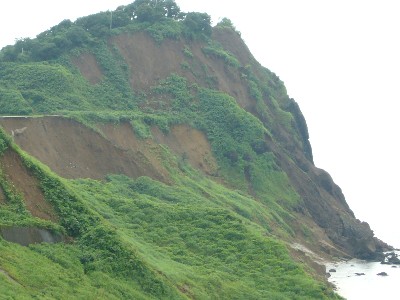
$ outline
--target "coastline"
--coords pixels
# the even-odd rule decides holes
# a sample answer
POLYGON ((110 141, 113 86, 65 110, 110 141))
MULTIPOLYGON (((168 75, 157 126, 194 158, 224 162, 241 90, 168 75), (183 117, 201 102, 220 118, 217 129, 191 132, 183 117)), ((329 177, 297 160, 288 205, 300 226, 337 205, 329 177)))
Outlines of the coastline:
MULTIPOLYGON (((384 299, 392 300, 399 299, 398 290, 397 286, 400 279, 400 265, 388 264, 383 264, 380 262, 375 262, 357 259, 354 259, 331 262, 326 264, 328 280, 334 287, 336 293, 348 300, 355 300, 362 299, 366 300, 371 299, 384 299)), ((393 251, 397 254, 400 254, 400 251, 393 251)))
MULTIPOLYGON (((317 253, 300 243, 291 243, 290 247, 292 255, 299 261, 307 265, 310 269, 316 278, 326 281, 338 295, 348 300, 353 300, 386 299, 390 300, 400 299, 397 290, 397 284, 400 279, 400 264, 394 264, 388 263, 384 264, 379 261, 364 260, 350 257, 345 255, 330 255, 318 252, 317 253)), ((383 257, 389 253, 394 252, 400 257, 400 252, 397 248, 396 250, 381 253, 383 257)))

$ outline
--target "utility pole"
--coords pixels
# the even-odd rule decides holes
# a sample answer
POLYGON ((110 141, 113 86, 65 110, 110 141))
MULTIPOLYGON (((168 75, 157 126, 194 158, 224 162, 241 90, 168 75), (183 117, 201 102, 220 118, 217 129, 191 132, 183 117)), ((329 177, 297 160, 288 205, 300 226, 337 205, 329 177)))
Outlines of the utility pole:
MULTIPOLYGON (((113 12, 114 11, 110 10, 110 30, 111 30, 113 26, 112 21, 113 23, 113 12)), ((117 10, 114 12, 120 12, 124 10, 122 8, 122 10, 120 9, 121 10, 117 10)), ((118 18, 118 15, 117 16, 118 18)))

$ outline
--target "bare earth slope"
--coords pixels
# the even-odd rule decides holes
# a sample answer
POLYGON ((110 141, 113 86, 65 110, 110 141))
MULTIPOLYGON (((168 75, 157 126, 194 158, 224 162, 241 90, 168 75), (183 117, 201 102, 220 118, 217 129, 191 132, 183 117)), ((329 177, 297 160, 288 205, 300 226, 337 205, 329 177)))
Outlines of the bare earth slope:
POLYGON ((215 159, 212 154, 210 145, 202 132, 185 125, 174 126, 169 134, 164 134, 157 128, 153 128, 154 139, 138 139, 129 123, 115 124, 98 124, 103 135, 75 121, 63 117, 51 116, 53 117, 34 118, 24 117, 0 118, 0 124, 9 133, 18 129, 26 127, 24 133, 14 135, 15 142, 24 150, 48 166, 59 175, 66 178, 82 178, 103 179, 108 174, 124 174, 133 178, 145 176, 168 183, 168 172, 162 164, 160 144, 168 145, 178 156, 182 156, 194 167, 209 175, 215 173, 217 166, 215 159))
POLYGON ((25 166, 23 164, 19 155, 11 150, 7 150, 0 160, 0 165, 6 177, 18 192, 22 193, 26 207, 32 215, 32 216, 47 220, 56 221, 57 219, 56 214, 52 206, 46 201, 42 192, 39 187, 39 183, 36 177, 32 176, 25 166))
POLYGON ((131 76, 130 80, 133 90, 147 90, 172 73, 176 73, 185 77, 191 82, 195 82, 201 85, 212 87, 225 92, 235 98, 241 106, 250 109, 250 107, 256 104, 254 100, 250 98, 247 87, 237 71, 227 67, 223 61, 215 60, 211 59, 204 54, 202 50, 205 44, 199 42, 195 42, 188 44, 181 40, 170 40, 166 39, 162 44, 158 44, 148 35, 140 32, 133 34, 123 34, 112 38, 111 42, 118 48, 129 67, 131 76), (192 53, 193 57, 187 57, 184 53, 185 48, 192 53), (190 69, 182 67, 185 63, 191 64, 190 69))
POLYGON ((4 193, 1 187, 0 188, 0 204, 4 204, 6 200, 4 193))
POLYGON ((119 173, 134 177, 146 175, 159 179, 163 179, 156 170, 147 164, 146 160, 137 153, 132 153, 115 146, 97 132, 82 125, 75 121, 60 117, 30 118, 25 118, 5 118, 1 119, 1 125, 9 132, 19 128, 28 127, 23 133, 15 136, 14 139, 21 148, 29 153, 51 168, 56 173, 66 178, 89 178, 100 179, 111 173, 119 173))

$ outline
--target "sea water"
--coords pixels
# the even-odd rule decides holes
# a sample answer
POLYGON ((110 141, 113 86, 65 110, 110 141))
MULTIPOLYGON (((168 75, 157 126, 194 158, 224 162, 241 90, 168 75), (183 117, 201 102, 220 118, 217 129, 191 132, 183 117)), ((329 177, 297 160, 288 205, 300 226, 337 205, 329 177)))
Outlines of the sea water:
POLYGON ((328 280, 335 285, 337 293, 348 300, 367 300, 371 299, 400 300, 400 265, 394 267, 391 265, 382 264, 379 262, 369 262, 361 260, 353 259, 348 261, 330 264, 327 265, 327 271, 334 268, 337 272, 329 272, 331 275, 328 280), (382 272, 386 272, 387 276, 376 275, 382 272), (366 275, 356 275, 356 273, 363 273, 366 275))

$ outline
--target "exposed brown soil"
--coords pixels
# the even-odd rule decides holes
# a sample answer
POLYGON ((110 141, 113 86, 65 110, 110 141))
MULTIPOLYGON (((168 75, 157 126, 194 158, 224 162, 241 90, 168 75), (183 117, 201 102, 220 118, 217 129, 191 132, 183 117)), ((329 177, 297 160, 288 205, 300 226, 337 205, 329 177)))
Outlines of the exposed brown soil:
POLYGON ((102 179, 109 173, 124 174, 133 178, 141 176, 147 176, 165 182, 170 182, 169 175, 163 164, 160 144, 165 144, 179 156, 186 158, 191 165, 209 175, 215 174, 217 167, 216 161, 212 154, 210 145, 206 137, 202 132, 185 125, 179 125, 172 128, 170 133, 165 135, 157 128, 152 129, 154 139, 139 139, 128 122, 120 124, 97 124, 104 136, 93 130, 75 121, 61 117, 30 118, 21 117, 7 118, 0 118, 0 123, 8 133, 18 128, 28 127, 23 133, 15 136, 15 141, 21 148, 41 161, 62 177, 69 178, 85 178, 102 179))
MULTIPOLYGON (((123 34, 112 38, 111 43, 115 44, 121 53, 129 67, 131 76, 131 85, 134 90, 146 90, 153 86, 157 85, 159 81, 175 73, 187 78, 189 82, 194 82, 202 86, 208 87, 212 86, 217 89, 227 93, 235 98, 241 106, 248 110, 256 104, 254 100, 249 96, 247 84, 241 77, 240 73, 234 68, 228 66, 220 59, 216 59, 205 56, 201 48, 207 45, 193 42, 186 46, 184 40, 176 40, 166 39, 160 44, 156 43, 152 37, 145 33, 140 32, 133 34, 123 34), (185 46, 193 53, 192 59, 185 56, 184 52, 185 46), (186 63, 190 68, 186 69, 181 66, 186 63)), ((240 52, 243 47, 235 51, 240 52)))
POLYGON ((8 149, 0 160, 1 167, 6 175, 7 180, 9 180, 18 192, 22 193, 24 198, 25 204, 27 208, 33 216, 48 220, 56 221, 57 219, 56 214, 51 204, 46 201, 42 192, 39 187, 39 182, 35 177, 31 175, 28 169, 24 166, 20 157, 17 153, 8 149))
POLYGON ((225 28, 221 28, 215 27, 213 30, 213 38, 220 43, 223 47, 225 49, 231 53, 240 61, 243 66, 245 66, 251 63, 255 63, 255 60, 253 56, 247 46, 238 33, 230 29, 225 28))
POLYGON ((61 176, 67 178, 85 178, 102 179, 108 174, 123 174, 135 178, 144 175, 160 180, 164 179, 160 173, 149 163, 143 155, 117 147, 104 137, 93 130, 75 121, 61 117, 54 117, 32 118, 17 117, 15 118, 0 118, 0 124, 9 132, 16 128, 27 127, 23 134, 15 136, 15 142, 24 150, 35 157, 48 166, 55 172, 61 176))
POLYGON ((97 125, 105 135, 109 141, 113 143, 113 145, 123 150, 133 154, 136 157, 141 157, 141 161, 147 162, 149 168, 153 169, 158 174, 158 178, 165 182, 169 182, 169 175, 162 163, 159 145, 150 139, 139 139, 134 132, 132 126, 128 122, 120 124, 99 124, 97 125))
POLYGON ((152 128, 152 133, 155 140, 158 143, 167 145, 170 149, 188 161, 193 167, 198 169, 209 175, 215 175, 218 168, 217 163, 212 154, 211 147, 204 133, 198 130, 185 125, 178 125, 173 127, 169 133, 165 135, 156 127, 152 128))
POLYGON ((100 82, 102 80, 103 76, 100 68, 93 54, 88 53, 84 53, 79 56, 72 59, 72 63, 76 66, 77 66, 83 76, 92 84, 96 84, 100 82))
POLYGON ((140 33, 130 34, 123 34, 112 38, 112 42, 116 45, 129 66, 131 75, 131 85, 134 90, 146 89, 160 80, 165 78, 174 72, 181 69, 180 64, 184 61, 184 57, 182 51, 185 48, 183 42, 174 40, 167 39, 159 45, 149 36, 145 33, 141 32, 140 33))
POLYGON ((0 204, 4 204, 6 203, 6 199, 3 191, 1 187, 0 188, 0 204))
POLYGON ((102 131, 107 137, 111 141, 117 146, 125 150, 133 151, 139 153, 145 157, 151 164, 164 178, 168 178, 168 172, 163 165, 159 144, 167 145, 172 151, 183 159, 188 161, 193 167, 198 169, 209 175, 214 175, 217 170, 217 164, 215 159, 212 154, 211 147, 204 133, 198 130, 185 125, 180 125, 174 126, 168 134, 164 134, 158 127, 153 127, 152 130, 153 139, 138 139, 129 123, 124 123, 119 125, 107 124, 98 124, 102 131))
POLYGON ((218 59, 210 57, 206 57, 203 53, 200 47, 196 47, 192 49, 193 53, 199 60, 202 65, 207 67, 208 76, 214 78, 216 82, 216 89, 226 93, 235 98, 238 104, 243 108, 249 111, 256 105, 256 101, 250 97, 247 84, 241 76, 240 72, 233 67, 228 66, 222 59, 218 59))

